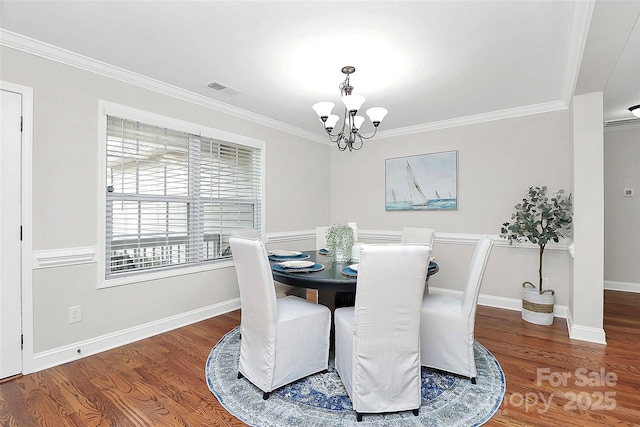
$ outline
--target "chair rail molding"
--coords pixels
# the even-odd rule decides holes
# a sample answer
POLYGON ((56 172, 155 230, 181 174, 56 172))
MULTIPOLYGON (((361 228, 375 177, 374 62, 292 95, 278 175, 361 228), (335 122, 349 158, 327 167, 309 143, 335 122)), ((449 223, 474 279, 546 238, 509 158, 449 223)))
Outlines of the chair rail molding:
MULTIPOLYGON (((33 269, 38 269, 77 265, 97 262, 98 246, 79 247, 38 250, 32 251, 33 269)), ((265 243, 272 244, 294 243, 304 241, 315 241, 315 229, 313 230, 302 230, 266 233, 265 243)), ((375 230, 361 230, 359 232, 359 240, 363 242, 390 243, 399 243, 401 238, 401 231, 375 230)), ((453 233, 436 233, 434 242, 438 244, 463 245, 476 245, 482 234, 453 233)), ((513 245, 496 235, 489 235, 497 247, 511 247, 519 249, 527 249, 538 248, 538 246, 530 243, 513 243, 513 245)), ((635 292, 640 292, 640 284, 617 282, 605 282, 610 284, 609 289, 626 290, 631 289, 635 292)), ((557 244, 549 244, 546 250, 563 250, 570 251, 572 242, 569 238, 557 244)))
POLYGON ((97 247, 92 246, 90 247, 85 247, 69 248, 45 250, 39 250, 33 251, 33 269, 47 268, 76 265, 97 262, 97 247))
MULTIPOLYGON (((307 240, 315 240, 315 229, 313 230, 304 230, 281 232, 266 233, 266 238, 265 243, 280 243, 295 242, 307 240)), ((401 231, 377 230, 373 230, 359 229, 358 233, 360 241, 365 243, 369 242, 384 243, 399 243, 401 238, 401 231)), ((458 245, 476 245, 478 241, 485 234, 455 233, 448 233, 436 232, 435 236, 434 243, 458 245)), ((537 245, 530 243, 521 243, 515 242, 511 245, 508 240, 502 238, 497 235, 488 235, 497 247, 511 247, 519 249, 538 249, 537 245)), ((547 245, 546 250, 554 250, 571 251, 573 242, 571 239, 565 239, 558 243, 551 243, 547 245)))

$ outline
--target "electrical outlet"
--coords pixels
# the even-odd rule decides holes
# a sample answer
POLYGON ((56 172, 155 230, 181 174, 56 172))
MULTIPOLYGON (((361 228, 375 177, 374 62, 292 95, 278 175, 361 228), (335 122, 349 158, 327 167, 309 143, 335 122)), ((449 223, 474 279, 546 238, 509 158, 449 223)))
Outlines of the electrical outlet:
POLYGON ((81 306, 77 305, 79 306, 75 306, 69 307, 68 315, 69 319, 68 318, 69 323, 73 323, 80 322, 81 320, 81 306))

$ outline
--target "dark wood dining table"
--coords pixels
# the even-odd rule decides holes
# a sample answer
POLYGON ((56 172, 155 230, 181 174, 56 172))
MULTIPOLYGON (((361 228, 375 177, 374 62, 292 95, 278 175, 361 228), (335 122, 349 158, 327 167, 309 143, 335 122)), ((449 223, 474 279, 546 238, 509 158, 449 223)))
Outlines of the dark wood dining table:
MULTIPOLYGON (((306 288, 307 292, 307 299, 314 302, 318 302, 318 291, 324 290, 339 293, 355 294, 356 288, 357 278, 343 274, 342 269, 354 263, 352 262, 338 262, 332 263, 329 256, 321 254, 318 250, 300 251, 308 256, 307 260, 321 264, 325 267, 321 271, 311 272, 289 272, 272 270, 273 277, 275 281, 300 288, 306 288)), ((432 260, 429 265, 425 286, 428 284, 429 277, 435 274, 439 271, 439 265, 432 260)), ((277 261, 271 261, 272 265, 277 261)))

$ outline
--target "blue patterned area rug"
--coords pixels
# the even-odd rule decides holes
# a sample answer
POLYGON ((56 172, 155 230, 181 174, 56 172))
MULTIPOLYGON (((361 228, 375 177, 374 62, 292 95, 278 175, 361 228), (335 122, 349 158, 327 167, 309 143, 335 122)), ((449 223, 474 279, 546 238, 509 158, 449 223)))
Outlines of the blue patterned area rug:
POLYGON ((364 415, 362 422, 358 423, 351 402, 330 358, 328 373, 312 375, 272 392, 268 400, 262 400, 262 392, 245 378, 237 379, 237 374, 240 346, 239 328, 235 328, 224 336, 212 350, 206 363, 205 371, 208 387, 226 410, 250 426, 262 427, 289 426, 319 427, 348 426, 428 426, 465 427, 482 425, 492 417, 499 407, 505 393, 505 378, 499 363, 489 351, 476 341, 475 354, 478 373, 476 386, 467 379, 431 371, 422 367, 422 404, 417 418, 410 412, 374 415, 364 415))

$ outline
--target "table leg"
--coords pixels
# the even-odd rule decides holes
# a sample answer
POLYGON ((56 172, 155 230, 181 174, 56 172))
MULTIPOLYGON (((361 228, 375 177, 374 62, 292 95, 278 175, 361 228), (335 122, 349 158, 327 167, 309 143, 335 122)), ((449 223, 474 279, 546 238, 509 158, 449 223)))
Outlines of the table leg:
POLYGON ((316 289, 307 288, 306 295, 306 299, 311 302, 316 303, 318 303, 318 290, 316 289))

